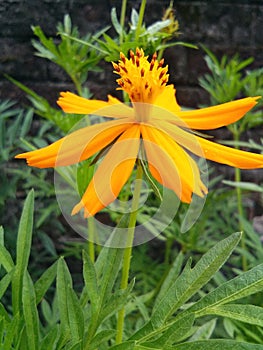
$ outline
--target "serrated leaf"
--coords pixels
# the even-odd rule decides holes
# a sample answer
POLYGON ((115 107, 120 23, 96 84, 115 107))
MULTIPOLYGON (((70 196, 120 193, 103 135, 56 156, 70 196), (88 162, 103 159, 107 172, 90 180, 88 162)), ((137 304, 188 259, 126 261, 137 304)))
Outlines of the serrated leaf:
POLYGON ((223 305, 208 309, 206 313, 212 315, 216 315, 233 319, 250 324, 257 325, 261 327, 263 327, 263 308, 258 306, 242 304, 226 304, 228 305, 223 305))
POLYGON ((261 291, 263 287, 263 264, 260 264, 252 269, 224 283, 208 294, 204 296, 201 300, 197 302, 186 311, 189 312, 195 312, 197 317, 202 316, 207 314, 207 310, 217 306, 232 302, 239 299, 255 293, 261 291))
POLYGON ((182 267, 184 256, 182 252, 180 252, 174 261, 165 279, 162 284, 159 292, 157 296, 155 301, 155 305, 159 305, 158 304, 160 301, 165 295, 169 289, 176 281, 182 268, 182 267))
POLYGON ((143 343, 143 345, 148 346, 152 345, 154 347, 159 347, 163 349, 174 344, 179 342, 187 336, 194 322, 195 318, 194 314, 189 314, 189 317, 183 317, 177 320, 173 323, 171 325, 167 330, 163 332, 162 336, 156 340, 152 343, 151 342, 143 343))
POLYGON ((160 326, 182 305, 204 286, 213 276, 227 259, 239 241, 241 236, 239 233, 235 233, 218 243, 205 254, 203 256, 198 262, 192 270, 184 270, 177 280, 175 285, 171 286, 167 293, 156 307, 151 318, 151 321, 156 328, 160 326))
POLYGON ((68 294, 68 304, 67 302, 68 307, 69 323, 71 335, 71 339, 75 342, 79 344, 79 345, 82 344, 84 331, 84 319, 83 310, 80 304, 80 302, 74 291, 71 287, 69 287, 68 294))
POLYGON ((87 291, 89 298, 93 308, 97 309, 99 298, 98 299, 99 292, 98 285, 97 276, 94 264, 92 262, 87 252, 83 251, 83 273, 86 291, 87 291))
POLYGON ((103 247, 95 264, 95 268, 100 282, 99 286, 100 290, 101 300, 103 302, 109 298, 111 294, 113 286, 116 280, 121 266, 123 255, 123 249, 103 247))
POLYGON ((172 348, 170 349, 176 350, 212 350, 210 349, 217 350, 262 350, 262 345, 258 344, 253 344, 249 343, 239 342, 232 340, 227 340, 219 339, 217 340, 210 340, 200 341, 188 342, 177 345, 172 348))
POLYGON ((109 300, 104 304, 99 316, 99 323, 102 323, 102 321, 109 317, 118 311, 126 305, 129 297, 133 288, 134 284, 134 279, 128 286, 125 290, 119 290, 112 295, 111 296, 109 300))

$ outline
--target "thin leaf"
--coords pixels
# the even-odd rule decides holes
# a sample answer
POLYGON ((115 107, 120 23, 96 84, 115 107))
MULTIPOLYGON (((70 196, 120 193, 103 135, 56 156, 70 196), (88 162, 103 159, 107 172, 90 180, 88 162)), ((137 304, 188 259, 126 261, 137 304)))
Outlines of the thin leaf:
POLYGON ((73 287, 72 286, 72 282, 70 274, 67 266, 63 258, 58 259, 57 274, 57 294, 59 313, 60 316, 62 339, 68 339, 70 336, 70 322, 68 310, 68 289, 73 287))
POLYGON ((45 350, 50 349, 48 350, 53 350, 57 349, 56 345, 57 345, 58 332, 59 326, 57 325, 55 325, 45 336, 41 341, 40 346, 40 350, 45 350))
POLYGON ((83 273, 85 284, 85 285, 92 307, 97 308, 99 299, 98 298, 99 291, 96 271, 94 265, 91 260, 87 252, 83 251, 83 273))
POLYGON ((67 305, 68 307, 69 323, 71 335, 72 340, 80 345, 82 342, 84 331, 84 319, 83 310, 80 304, 80 302, 76 295, 74 291, 71 287, 68 287, 68 301, 67 305))
POLYGON ((204 286, 213 276, 227 259, 239 241, 241 236, 241 233, 235 233, 218 243, 205 254, 203 256, 192 270, 184 270, 182 274, 178 278, 175 285, 172 285, 163 298, 156 307, 151 318, 151 322, 157 327, 161 326, 165 321, 170 316, 182 305, 204 286))
POLYGON ((197 341, 210 339, 211 336, 216 326, 217 319, 213 319, 203 324, 199 327, 197 328, 195 332, 189 340, 190 341, 197 341))
POLYGON ((175 350, 212 350, 210 349, 217 350, 262 350, 262 345, 258 344, 247 343, 234 341, 235 340, 227 340, 219 339, 215 340, 210 340, 200 341, 188 342, 177 345, 172 348, 166 350, 175 350))
POLYGON ((54 280, 56 276, 57 272, 57 261, 47 269, 45 271, 41 276, 36 282, 35 285, 36 301, 37 305, 42 299, 47 291, 54 280))
POLYGON ((109 348, 109 350, 131 350, 135 349, 135 342, 133 341, 126 341, 121 344, 115 345, 109 348))
POLYGON ((11 282, 13 274, 13 271, 11 271, 3 277, 0 282, 0 299, 1 299, 8 287, 11 282))
POLYGON ((98 349, 99 346, 103 343, 113 338, 116 333, 116 331, 114 330, 103 330, 96 334, 96 335, 92 340, 91 344, 89 346, 89 350, 94 350, 98 349))
POLYGON ((261 327, 263 327, 263 308, 258 306, 251 305, 237 304, 226 304, 228 305, 223 305, 208 309, 207 312, 211 315, 216 315, 233 319, 241 321, 250 324, 257 325, 261 327))
POLYGON ((240 188, 241 189, 250 191, 261 192, 262 194, 263 190, 263 187, 258 185, 254 183, 247 182, 241 181, 243 182, 237 182, 233 181, 223 180, 222 182, 227 185, 240 188))
POLYGON ((17 333, 18 328, 19 330, 19 323, 21 319, 20 318, 19 314, 18 314, 14 316, 12 320, 8 325, 8 327, 6 327, 6 331, 4 340, 4 344, 2 344, 1 350, 8 350, 13 349, 12 346, 13 343, 14 345, 14 338, 15 340, 17 333))
POLYGON ((113 294, 105 305, 103 305, 103 308, 100 313, 99 318, 99 325, 104 320, 109 317, 116 312, 126 305, 127 305, 128 299, 130 297, 134 284, 134 279, 128 286, 125 290, 119 290, 113 294))
POLYGON ((158 304, 160 301, 165 295, 169 289, 176 281, 182 268, 182 267, 184 256, 182 252, 180 252, 174 261, 174 262, 169 271, 164 281, 163 282, 159 292, 157 296, 155 301, 155 305, 159 305, 158 304))
POLYGON ((34 349, 38 350, 39 340, 39 318, 36 303, 36 298, 33 283, 28 273, 26 272, 24 273, 23 284, 22 296, 23 310, 25 323, 28 343, 30 350, 34 350, 34 349))
POLYGON ((197 302, 186 311, 195 312, 196 316, 202 316, 207 314, 207 310, 217 306, 225 304, 258 292, 262 291, 263 285, 263 264, 260 264, 252 269, 239 275, 231 280, 224 283, 208 294, 204 296, 201 300, 197 302))
POLYGON ((184 317, 177 320, 164 332, 163 331, 163 335, 152 343, 150 342, 145 343, 142 345, 149 346, 154 346, 159 347, 163 349, 174 344, 179 342, 187 336, 189 332, 190 331, 195 319, 194 314, 189 314, 189 317, 184 317))
POLYGON ((123 31, 123 29, 118 20, 117 15, 116 9, 114 6, 111 11, 111 20, 114 27, 114 28, 119 35, 121 36, 123 31))
POLYGON ((16 257, 16 264, 14 274, 12 281, 12 300, 13 310, 14 314, 19 313, 22 305, 22 293, 23 277, 27 267, 30 253, 32 236, 33 221, 34 201, 34 192, 35 191, 31 190, 28 195, 25 202, 22 213, 19 225, 17 240, 16 257))
POLYGON ((1 264, 8 273, 14 268, 14 263, 10 253, 9 252, 4 246, 0 244, 0 262, 1 264))

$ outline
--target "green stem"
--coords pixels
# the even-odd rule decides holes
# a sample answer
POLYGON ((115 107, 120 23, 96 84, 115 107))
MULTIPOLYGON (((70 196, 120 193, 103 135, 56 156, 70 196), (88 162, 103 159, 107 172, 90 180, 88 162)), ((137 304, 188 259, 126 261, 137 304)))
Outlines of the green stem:
POLYGON ((138 22, 135 34, 135 39, 136 43, 138 41, 141 29, 141 28, 143 21, 146 5, 147 0, 142 0, 140 8, 138 22))
MULTIPOLYGON (((139 204, 140 195, 142 182, 143 170, 140 164, 138 164, 137 171, 135 186, 134 190, 132 203, 130 216, 129 223, 127 230, 127 237, 126 246, 124 249, 123 265, 122 270, 122 274, 120 288, 124 290, 127 288, 128 284, 130 266, 132 250, 132 246, 133 242, 137 215, 139 204)), ((123 307, 118 313, 117 327, 116 344, 121 344, 123 337, 124 322, 125 314, 125 308, 123 307)))
POLYGON ((123 42, 123 34, 125 23, 125 19, 127 3, 127 0, 123 0, 122 3, 121 12, 120 23, 122 30, 121 34, 120 35, 120 44, 124 43, 123 42))
MULTIPOLYGON (((242 191, 240 187, 236 187, 237 205, 238 210, 239 230, 243 233, 241 239, 241 246, 243 250, 246 250, 245 236, 244 229, 242 222, 242 218, 244 217, 243 203, 242 198, 242 191)), ((240 136, 240 134, 238 130, 236 125, 234 125, 235 127, 233 135, 234 135, 235 147, 236 149, 240 149, 238 144, 240 136)), ((235 168, 235 182, 240 182, 241 180, 241 171, 239 168, 235 168)), ((242 263, 243 271, 247 271, 247 269, 248 269, 246 256, 243 253, 242 258, 242 263)))
POLYGON ((94 242, 95 234, 95 230, 94 217, 90 217, 89 219, 88 217, 88 253, 90 258, 93 263, 95 262, 95 246, 94 242))
POLYGON ((70 76, 76 88, 77 92, 81 97, 82 95, 82 88, 81 84, 79 80, 74 74, 70 74, 70 76))

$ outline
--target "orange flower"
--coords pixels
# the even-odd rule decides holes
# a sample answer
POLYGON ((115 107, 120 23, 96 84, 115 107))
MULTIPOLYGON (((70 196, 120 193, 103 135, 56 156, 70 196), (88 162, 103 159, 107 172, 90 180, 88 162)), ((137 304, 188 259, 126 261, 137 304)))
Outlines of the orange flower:
POLYGON ((28 165, 43 168, 70 165, 89 158, 104 149, 108 149, 106 155, 100 163, 80 202, 72 210, 73 215, 83 208, 85 217, 92 216, 113 201, 118 195, 130 176, 141 149, 146 156, 151 175, 164 186, 173 190, 183 202, 190 203, 193 193, 203 197, 207 192, 206 186, 202 183, 198 167, 189 153, 217 162, 240 168, 249 169, 263 167, 263 155, 256 154, 234 149, 212 142, 193 133, 191 129, 203 130, 222 127, 238 120, 257 103, 258 97, 250 97, 211 107, 189 111, 182 111, 175 98, 175 89, 173 85, 166 85, 168 81, 167 66, 163 67, 163 58, 159 63, 155 54, 149 62, 142 49, 137 49, 135 54, 131 50, 129 60, 121 52, 119 64, 113 63, 114 70, 120 77, 117 81, 120 89, 127 92, 131 101, 131 106, 126 105, 110 95, 107 101, 85 99, 69 92, 62 92, 58 102, 59 106, 67 113, 92 114, 106 117, 112 120, 89 126, 75 131, 45 148, 17 155, 16 158, 26 158, 28 165))

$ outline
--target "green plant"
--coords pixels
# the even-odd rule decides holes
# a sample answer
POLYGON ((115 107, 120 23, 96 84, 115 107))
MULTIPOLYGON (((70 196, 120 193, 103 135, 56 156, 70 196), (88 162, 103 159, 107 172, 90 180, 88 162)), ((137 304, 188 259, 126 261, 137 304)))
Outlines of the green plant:
MULTIPOLYGON (((210 50, 203 46, 206 53, 205 59, 210 71, 198 80, 200 84, 210 95, 210 99, 212 104, 222 103, 230 101, 237 97, 244 96, 250 96, 254 93, 257 97, 263 94, 263 70, 262 68, 251 71, 244 71, 245 68, 253 62, 253 58, 249 58, 245 60, 241 60, 238 55, 234 55, 231 59, 224 54, 220 61, 210 50)), ((246 114, 246 116, 233 124, 227 126, 228 130, 232 133, 235 148, 239 149, 241 136, 244 132, 263 124, 263 115, 261 105, 262 107, 263 100, 259 99, 258 103, 255 109, 246 114)), ((240 186, 236 186, 237 205, 239 214, 239 228, 241 232, 243 229, 242 220, 241 220, 244 215, 242 199, 242 192, 240 186)), ((235 183, 241 183, 241 170, 236 168, 235 171, 235 183)), ((245 256, 243 259, 243 269, 247 270, 247 262, 245 256)), ((243 237, 242 242, 243 247, 245 250, 245 242, 243 237)))
POLYGON ((39 26, 33 26, 32 29, 34 34, 38 37, 39 41, 33 39, 32 43, 36 50, 36 55, 49 60, 62 67, 71 79, 80 95, 89 95, 88 89, 83 89, 83 85, 87 80, 89 71, 100 71, 98 64, 101 60, 103 56, 101 54, 94 44, 96 39, 101 33, 101 32, 92 36, 91 34, 87 34, 85 37, 81 38, 77 27, 73 26, 69 15, 65 15, 63 23, 59 23, 57 28, 60 38, 58 45, 53 38, 47 38, 42 30, 39 26), (82 45, 81 41, 87 43, 87 45, 82 45), (72 40, 68 37, 72 37, 76 40, 72 40))
MULTIPOLYGON (((0 343, 2 349, 98 349, 182 349, 211 349, 214 345, 225 350, 233 348, 254 350, 261 348, 261 340, 254 337, 254 343, 247 343, 226 339, 211 339, 218 322, 215 317, 221 317, 257 326, 261 333, 263 328, 262 307, 237 303, 238 300, 261 291, 263 283, 263 265, 261 264, 225 283, 200 298, 197 294, 213 276, 227 259, 239 241, 241 235, 236 233, 218 243, 199 260, 193 268, 190 259, 183 269, 183 257, 180 253, 175 261, 155 298, 152 310, 141 315, 141 321, 130 324, 133 314, 139 302, 137 298, 131 307, 133 280, 126 290, 120 290, 118 275, 123 256, 123 249, 104 247, 95 263, 91 261, 88 254, 83 250, 83 289, 79 294, 74 291, 71 274, 63 256, 52 265, 34 282, 28 270, 33 230, 34 194, 31 190, 26 200, 20 222, 17 238, 16 256, 14 260, 4 245, 4 230, 0 228, 0 263, 5 272, 0 282, 0 297, 3 298, 11 287, 12 305, 7 309, 4 304, 0 303, 0 343), (129 310, 126 338, 121 345, 114 345, 116 314, 123 305, 129 310), (46 295, 52 286, 55 290, 52 297, 46 295)), ((146 310, 142 305, 143 300, 141 297, 139 311, 146 310)))

